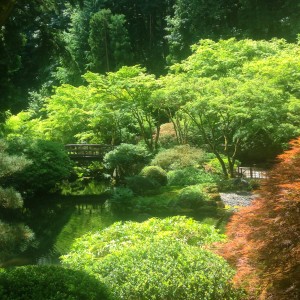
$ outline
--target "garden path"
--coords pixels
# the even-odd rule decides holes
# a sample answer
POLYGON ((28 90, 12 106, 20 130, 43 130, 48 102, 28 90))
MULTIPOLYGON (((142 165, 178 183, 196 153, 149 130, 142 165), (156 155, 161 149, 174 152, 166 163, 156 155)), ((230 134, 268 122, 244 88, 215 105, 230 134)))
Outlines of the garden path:
POLYGON ((236 206, 248 206, 251 204, 252 200, 258 197, 258 195, 251 192, 243 191, 239 192, 221 193, 220 194, 221 198, 225 205, 236 206))

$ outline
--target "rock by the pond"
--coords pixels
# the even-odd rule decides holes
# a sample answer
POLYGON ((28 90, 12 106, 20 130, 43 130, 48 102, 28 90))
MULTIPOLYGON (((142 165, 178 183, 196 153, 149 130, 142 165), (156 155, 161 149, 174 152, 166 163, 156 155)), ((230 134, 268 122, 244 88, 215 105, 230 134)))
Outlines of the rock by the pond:
POLYGON ((223 201, 225 205, 234 206, 249 206, 251 203, 253 199, 257 198, 258 195, 250 192, 246 192, 244 191, 242 192, 238 192, 224 193, 220 193, 221 200, 223 201))

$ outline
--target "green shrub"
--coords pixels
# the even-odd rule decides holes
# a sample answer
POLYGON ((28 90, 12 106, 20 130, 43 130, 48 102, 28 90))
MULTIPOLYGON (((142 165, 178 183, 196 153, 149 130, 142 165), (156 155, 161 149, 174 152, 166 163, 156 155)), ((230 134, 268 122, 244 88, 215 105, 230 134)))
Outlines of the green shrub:
POLYGON ((187 167, 187 168, 171 171, 168 172, 168 185, 173 186, 184 186, 200 184, 205 183, 212 183, 216 182, 217 178, 216 176, 204 171, 203 169, 199 169, 192 167, 187 167))
POLYGON ((162 186, 168 185, 167 184, 168 180, 166 171, 164 171, 161 167, 155 166, 145 166, 140 173, 140 175, 144 177, 149 178, 156 181, 157 182, 162 186))
POLYGON ((92 179, 99 180, 99 181, 104 179, 104 169, 105 169, 102 161, 93 161, 89 162, 85 162, 84 164, 81 164, 74 166, 73 171, 74 174, 72 174, 75 180, 76 179, 77 179, 81 181, 88 181, 92 179))
POLYGON ((186 145, 180 145, 170 149, 164 150, 158 153, 154 158, 151 163, 151 165, 160 167, 167 171, 171 170, 182 169, 187 167, 196 166, 194 167, 202 166, 206 159, 205 153, 203 150, 186 145))
POLYGON ((88 182, 83 182, 79 180, 77 180, 72 182, 66 181, 59 185, 59 187, 61 190, 61 194, 64 195, 97 195, 106 194, 110 192, 108 183, 107 182, 92 180, 86 181, 88 182))
POLYGON ((193 185, 195 186, 190 186, 183 189, 181 191, 178 196, 177 205, 178 205, 182 208, 198 209, 206 203, 204 202, 210 199, 208 193, 204 192, 201 186, 202 185, 193 185))
POLYGON ((248 182, 249 186, 249 190, 255 190, 259 189, 260 185, 260 183, 261 183, 259 179, 250 179, 248 182))
POLYGON ((202 183, 202 188, 204 192, 209 193, 218 193, 218 184, 216 183, 204 183, 203 185, 202 183))
POLYGON ((93 276, 81 271, 77 271, 63 268, 58 266, 27 266, 4 270, 3 268, 0 272, 0 298, 4 300, 21 300, 44 299, 58 300, 73 299, 83 300, 102 299, 112 299, 109 295, 108 290, 103 283, 102 283, 93 276))
POLYGON ((173 239, 164 238, 153 242, 139 243, 129 248, 124 248, 118 253, 114 253, 102 259, 100 263, 96 268, 105 282, 110 285, 114 295, 117 299, 180 299, 184 300, 195 299, 238 299, 238 294, 229 282, 234 273, 224 259, 206 250, 197 247, 185 245, 173 239))
POLYGON ((129 247, 136 242, 143 242, 147 240, 152 241, 153 239, 167 236, 187 244, 196 246, 206 245, 218 241, 223 241, 225 236, 219 233, 214 227, 202 224, 190 218, 183 216, 169 217, 164 219, 152 218, 142 223, 128 221, 123 223, 117 222, 101 231, 94 233, 89 233, 76 240, 72 247, 72 251, 67 255, 62 257, 63 263, 81 268, 94 263, 94 259, 103 257, 108 254, 121 249, 125 247, 129 247))
POLYGON ((126 179, 126 183, 127 187, 131 189, 135 194, 140 195, 146 194, 150 192, 151 191, 157 192, 159 190, 160 186, 160 184, 156 181, 151 178, 140 176, 136 175, 138 176, 127 177, 126 179))
POLYGON ((63 257, 63 263, 77 269, 85 269, 95 274, 108 285, 117 299, 204 299, 238 299, 239 292, 232 288, 230 281, 234 273, 225 260, 205 249, 206 245, 216 241, 222 241, 225 237, 219 234, 212 226, 201 224, 191 219, 178 216, 161 220, 154 218, 141 223, 132 222, 116 223, 100 232, 87 234, 75 242, 70 253, 63 257))
POLYGON ((149 162, 150 158, 150 153, 146 149, 146 148, 140 145, 126 144, 122 144, 113 150, 107 153, 104 157, 104 164, 106 168, 112 172, 115 171, 116 173, 116 177, 118 180, 123 179, 127 176, 132 176, 138 174, 144 166, 149 162))
POLYGON ((134 207, 137 210, 142 213, 147 213, 152 212, 156 213, 157 212, 161 212, 166 210, 169 212, 171 211, 171 207, 170 207, 173 202, 173 201, 160 195, 155 195, 151 196, 147 195, 148 196, 139 196, 135 198, 134 207))
POLYGON ((9 208, 13 209, 20 208, 23 206, 23 200, 20 194, 15 189, 10 187, 8 188, 2 188, 0 185, 0 210, 3 208, 9 208))
POLYGON ((15 174, 11 179, 17 189, 23 192, 26 192, 30 194, 47 193, 56 186, 56 184, 67 178, 70 174, 72 169, 72 164, 65 150, 63 145, 54 142, 42 140, 30 140, 15 139, 9 143, 9 149, 10 153, 23 154, 33 163, 20 172, 15 174))

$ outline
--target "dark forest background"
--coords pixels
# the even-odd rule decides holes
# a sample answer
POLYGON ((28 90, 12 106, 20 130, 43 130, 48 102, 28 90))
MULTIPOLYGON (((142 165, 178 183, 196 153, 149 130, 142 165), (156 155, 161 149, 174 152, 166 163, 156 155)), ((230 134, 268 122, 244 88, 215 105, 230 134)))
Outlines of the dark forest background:
POLYGON ((83 84, 81 76, 88 70, 100 73, 115 71, 124 65, 134 65, 139 64, 146 67, 148 71, 157 75, 165 74, 169 65, 181 60, 191 54, 190 45, 204 38, 216 40, 232 37, 239 39, 262 39, 283 38, 290 42, 294 42, 300 29, 300 3, 296 0, 140 0, 87 0, 83 1, 41 0, 0 0, 0 109, 3 119, 6 109, 16 113, 25 108, 32 102, 37 103, 39 99, 52 93, 53 86, 68 83, 75 85, 83 84))

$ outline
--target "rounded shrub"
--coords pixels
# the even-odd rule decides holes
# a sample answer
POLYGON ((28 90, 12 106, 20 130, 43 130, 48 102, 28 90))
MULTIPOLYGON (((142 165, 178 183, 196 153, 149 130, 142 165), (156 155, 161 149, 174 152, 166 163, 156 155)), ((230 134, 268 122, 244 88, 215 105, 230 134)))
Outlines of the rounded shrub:
POLYGON ((205 204, 205 202, 209 200, 209 197, 207 193, 203 191, 203 190, 200 185, 196 185, 194 186, 190 186, 185 188, 181 190, 178 196, 177 205, 178 205, 183 208, 195 209, 199 208, 205 204))
POLYGON ((218 187, 217 183, 203 183, 205 184, 201 184, 203 191, 207 193, 218 193, 219 189, 218 191, 218 187))
POLYGON ((81 300, 112 299, 109 294, 108 290, 105 285, 98 280, 93 276, 81 271, 66 269, 59 266, 27 266, 10 269, 0 269, 0 299, 7 300, 25 300, 40 299, 63 300, 67 299, 74 300, 76 299, 81 300))
POLYGON ((126 179, 126 183, 127 187, 131 189, 135 194, 140 195, 146 194, 151 191, 156 191, 160 188, 160 184, 156 181, 151 178, 137 175, 138 176, 127 177, 126 179))
POLYGON ((104 157, 104 166, 112 172, 115 171, 117 179, 122 179, 127 176, 132 176, 138 174, 145 165, 149 162, 150 158, 150 154, 145 147, 139 145, 127 144, 123 143, 117 147, 113 150, 107 153, 104 157))
POLYGON ((88 233, 76 240, 72 247, 72 251, 67 255, 62 257, 63 263, 73 268, 83 269, 93 265, 99 259, 113 252, 121 250, 125 247, 129 247, 138 242, 144 242, 148 240, 152 241, 156 237, 169 237, 190 245, 199 246, 206 245, 215 242, 223 241, 225 236, 221 234, 212 226, 206 224, 202 224, 190 218, 183 216, 169 217, 164 219, 152 218, 144 222, 140 223, 129 221, 123 223, 117 222, 110 226, 98 232, 92 233, 88 233))
POLYGON ((149 178, 156 181, 157 182, 162 186, 168 185, 167 184, 168 180, 166 171, 161 168, 162 167, 154 166, 145 166, 140 173, 140 175, 144 177, 149 178))
POLYGON ((182 299, 186 300, 193 299, 239 299, 239 291, 234 290, 230 282, 234 272, 224 259, 207 250, 207 245, 217 241, 221 241, 225 238, 212 226, 206 225, 189 218, 177 216, 160 220, 154 217, 142 223, 130 222, 123 223, 119 222, 99 232, 90 233, 80 238, 73 244, 71 253, 63 257, 63 263, 76 269, 84 269, 93 273, 106 283, 112 291, 116 299, 182 299))

